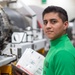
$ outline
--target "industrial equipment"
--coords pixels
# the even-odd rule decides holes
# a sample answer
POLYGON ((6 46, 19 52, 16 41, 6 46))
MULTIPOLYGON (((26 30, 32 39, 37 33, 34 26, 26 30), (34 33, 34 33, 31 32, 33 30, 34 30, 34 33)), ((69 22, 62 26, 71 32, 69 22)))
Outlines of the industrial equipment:
POLYGON ((37 23, 37 18, 36 14, 31 8, 27 6, 22 2, 21 3, 22 7, 20 8, 12 9, 8 7, 1 7, 0 12, 0 58, 1 56, 0 60, 2 57, 2 61, 0 61, 0 66, 2 66, 12 61, 17 59, 17 58, 19 59, 25 50, 27 48, 31 48, 35 50, 35 51, 44 50, 45 44, 45 43, 46 40, 43 36, 42 28, 40 28, 38 22, 37 23))

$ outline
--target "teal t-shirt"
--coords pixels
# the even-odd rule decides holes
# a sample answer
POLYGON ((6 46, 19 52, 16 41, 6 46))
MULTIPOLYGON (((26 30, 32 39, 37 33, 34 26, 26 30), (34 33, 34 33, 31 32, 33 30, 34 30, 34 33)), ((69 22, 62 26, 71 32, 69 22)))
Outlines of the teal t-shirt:
POLYGON ((51 47, 45 59, 44 64, 43 71, 43 75, 75 75, 75 49, 72 44, 67 35, 66 33, 65 35, 64 35, 59 38, 55 40, 51 40, 51 47))

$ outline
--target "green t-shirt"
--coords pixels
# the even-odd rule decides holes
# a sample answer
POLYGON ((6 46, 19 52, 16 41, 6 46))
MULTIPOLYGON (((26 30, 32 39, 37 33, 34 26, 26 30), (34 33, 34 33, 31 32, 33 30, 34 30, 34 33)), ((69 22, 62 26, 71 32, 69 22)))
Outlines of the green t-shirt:
POLYGON ((75 75, 75 49, 69 39, 66 34, 64 35, 59 38, 55 40, 51 40, 51 47, 45 59, 44 64, 43 71, 43 75, 75 75))

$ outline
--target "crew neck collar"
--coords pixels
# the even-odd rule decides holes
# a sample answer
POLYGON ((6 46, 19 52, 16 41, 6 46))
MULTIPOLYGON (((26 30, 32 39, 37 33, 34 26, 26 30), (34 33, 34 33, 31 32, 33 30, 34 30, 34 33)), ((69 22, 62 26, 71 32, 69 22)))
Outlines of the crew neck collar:
POLYGON ((50 40, 51 44, 51 46, 58 44, 60 40, 63 40, 67 38, 64 38, 68 35, 66 34, 65 34, 60 37, 54 40, 50 40))

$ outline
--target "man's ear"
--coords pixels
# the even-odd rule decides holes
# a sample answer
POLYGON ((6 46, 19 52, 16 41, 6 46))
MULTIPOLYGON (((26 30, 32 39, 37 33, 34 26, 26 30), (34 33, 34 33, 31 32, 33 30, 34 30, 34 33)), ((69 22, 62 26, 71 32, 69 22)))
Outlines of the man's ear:
POLYGON ((64 30, 66 30, 67 29, 69 24, 68 21, 65 21, 64 24, 64 30))

